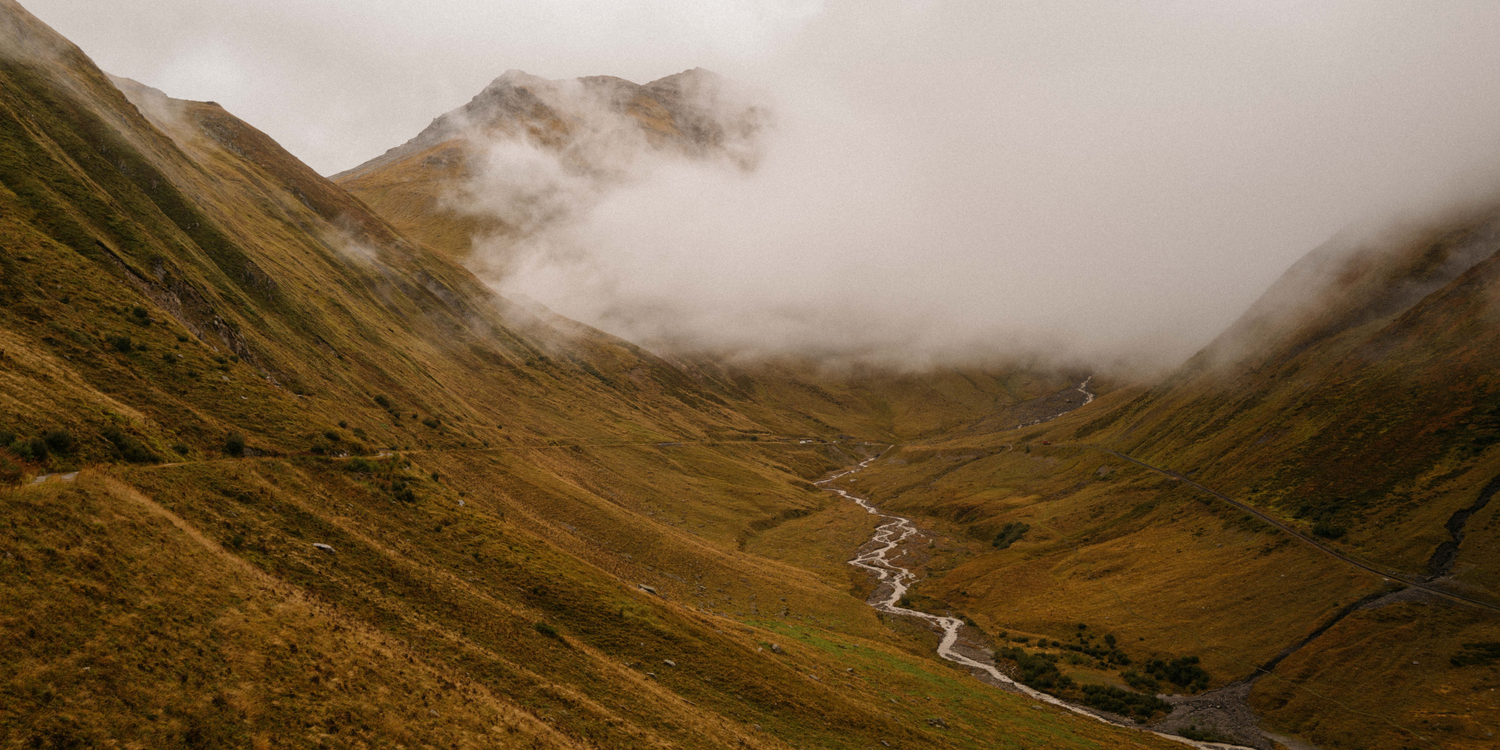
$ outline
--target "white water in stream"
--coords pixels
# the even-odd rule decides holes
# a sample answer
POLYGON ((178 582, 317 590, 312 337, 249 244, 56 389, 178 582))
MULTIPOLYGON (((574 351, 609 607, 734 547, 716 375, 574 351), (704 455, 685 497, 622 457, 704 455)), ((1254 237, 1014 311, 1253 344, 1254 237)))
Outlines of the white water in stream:
MULTIPOLYGON (((874 573, 882 583, 876 589, 877 595, 887 583, 890 589, 882 598, 870 600, 870 604, 879 611, 895 615, 913 617, 935 624, 944 633, 936 652, 940 657, 978 671, 1009 688, 1039 702, 1045 703, 1106 723, 1124 726, 1079 707, 1015 681, 991 664, 968 657, 955 650, 963 622, 957 618, 941 616, 901 607, 896 604, 918 578, 908 569, 898 565, 888 556, 907 540, 919 539, 923 536, 910 519, 881 512, 866 499, 839 488, 823 486, 825 490, 857 503, 869 513, 888 520, 877 528, 866 550, 847 563, 874 573)), ((1193 741, 1179 736, 1143 730, 1164 738, 1206 750, 1253 750, 1234 745, 1193 741)), ((824 485, 864 469, 877 460, 877 456, 868 459, 852 468, 814 483, 824 485)), ((1078 388, 1092 400, 1093 394, 1086 391, 1086 382, 1078 388)), ((896 560, 905 555, 904 551, 896 554, 896 560)))

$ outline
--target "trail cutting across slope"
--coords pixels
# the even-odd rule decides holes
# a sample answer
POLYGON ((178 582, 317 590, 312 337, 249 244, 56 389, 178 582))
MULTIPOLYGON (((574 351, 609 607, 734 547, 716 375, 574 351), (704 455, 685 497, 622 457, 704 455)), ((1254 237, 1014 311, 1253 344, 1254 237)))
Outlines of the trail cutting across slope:
MULTIPOLYGON (((1099 448, 1117 457, 1178 481, 1221 500, 1274 526, 1290 535, 1295 539, 1347 564, 1418 589, 1461 603, 1493 611, 1500 611, 1500 606, 1430 585, 1426 582, 1389 569, 1383 569, 1354 558, 1318 541, 1294 528, 1288 523, 1264 511, 1200 484, 1179 473, 1152 465, 1128 455, 1106 448, 1099 448)), ((1482 502, 1472 510, 1476 513, 1489 498, 1482 496, 1482 502)), ((1460 521, 1460 525, 1468 519, 1466 514, 1460 521)))
MULTIPOLYGON (((958 618, 936 615, 896 605, 918 578, 912 571, 893 562, 890 554, 907 541, 921 539, 922 533, 910 519, 881 512, 866 499, 839 488, 824 485, 824 489, 854 502, 871 514, 888 520, 877 528, 871 539, 849 564, 871 572, 880 582, 868 603, 877 610, 889 614, 917 618, 936 626, 944 633, 936 652, 940 657, 967 667, 983 681, 1080 715, 1106 723, 1136 728, 1107 718, 1015 681, 989 662, 976 659, 959 652, 957 646, 964 623, 958 618)), ((1185 738, 1142 729, 1158 736, 1206 750, 1253 750, 1241 746, 1189 740, 1185 738)), ((816 482, 820 486, 865 469, 880 457, 874 456, 845 471, 816 482)))

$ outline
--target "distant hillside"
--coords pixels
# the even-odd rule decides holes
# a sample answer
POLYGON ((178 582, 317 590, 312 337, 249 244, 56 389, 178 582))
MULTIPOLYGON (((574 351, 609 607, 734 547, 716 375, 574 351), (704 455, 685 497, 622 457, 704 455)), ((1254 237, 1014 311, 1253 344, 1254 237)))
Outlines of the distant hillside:
MULTIPOLYGON (((699 67, 641 85, 611 76, 595 76, 569 80, 546 80, 514 69, 497 78, 468 104, 441 116, 411 140, 362 165, 334 176, 334 180, 410 235, 460 260, 468 257, 474 237, 505 239, 524 235, 557 218, 546 212, 568 208, 543 204, 543 215, 515 217, 511 205, 495 211, 464 208, 473 198, 461 194, 472 181, 485 175, 487 152, 498 144, 522 143, 554 153, 564 169, 586 183, 603 186, 629 175, 634 162, 650 151, 691 159, 722 159, 741 169, 753 169, 759 157, 758 135, 769 125, 770 112, 721 76, 699 67)), ((509 186, 516 189, 515 204, 531 199, 523 186, 509 186)))
MULTIPOLYGON (((1080 431, 1140 457, 1153 458, 1312 526, 1319 524, 1371 556, 1415 573, 1427 573, 1430 555, 1450 535, 1444 526, 1451 514, 1473 502, 1479 488, 1500 472, 1500 286, 1500 210, 1478 211, 1424 229, 1361 242, 1340 237, 1296 264, 1239 321, 1168 380, 1080 431)), ((1455 571, 1461 579, 1479 560, 1468 551, 1484 549, 1478 540, 1467 543, 1455 571)), ((1500 572, 1487 565, 1472 571, 1474 585, 1500 586, 1500 572)))

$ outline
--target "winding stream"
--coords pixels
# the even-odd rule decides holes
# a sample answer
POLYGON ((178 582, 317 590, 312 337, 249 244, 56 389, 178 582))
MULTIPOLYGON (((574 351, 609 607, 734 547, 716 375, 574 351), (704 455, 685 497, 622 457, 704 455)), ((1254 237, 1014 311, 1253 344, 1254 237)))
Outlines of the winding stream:
MULTIPOLYGON (((936 652, 940 657, 977 671, 980 676, 1039 702, 1048 704, 1106 723, 1133 728, 1137 727, 1116 722, 1015 681, 990 663, 978 661, 955 650, 963 622, 957 618, 937 615, 897 606, 898 602, 918 579, 909 569, 896 564, 890 555, 908 540, 919 541, 924 536, 910 519, 881 512, 866 499, 827 484, 867 468, 881 456, 876 456, 865 460, 854 467, 816 482, 822 488, 854 502, 871 514, 887 520, 876 529, 871 539, 849 564, 875 574, 880 582, 868 603, 879 612, 921 619, 935 625, 944 633, 936 652)), ((1158 736, 1205 750, 1252 750, 1241 746, 1195 741, 1178 736, 1141 729, 1158 736)), ((1092 400, 1085 383, 1078 388, 1092 400)), ((896 554, 895 559, 905 555, 904 551, 896 554)))

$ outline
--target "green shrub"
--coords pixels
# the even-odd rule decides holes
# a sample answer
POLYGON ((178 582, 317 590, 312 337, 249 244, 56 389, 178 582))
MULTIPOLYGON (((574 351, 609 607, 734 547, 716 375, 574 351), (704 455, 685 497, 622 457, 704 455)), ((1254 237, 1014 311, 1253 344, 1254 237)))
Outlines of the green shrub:
POLYGON ((226 436, 223 451, 225 455, 237 457, 243 456, 246 448, 245 439, 243 435, 233 431, 226 436))
POLYGON ((1450 658, 1450 662, 1454 667, 1473 666, 1487 666, 1500 660, 1500 642, 1476 642, 1462 644, 1462 650, 1450 658))
POLYGON ((380 467, 378 463, 370 461, 364 458, 356 457, 345 463, 344 469, 349 472, 370 474, 379 471, 380 467))
POLYGON ((50 452, 47 444, 44 439, 38 437, 27 440, 27 451, 34 460, 43 461, 47 459, 50 452))
POLYGON ((1016 647, 1001 648, 997 653, 1000 657, 1009 659, 1016 662, 1020 669, 1020 681, 1028 686, 1041 690, 1067 689, 1073 687, 1074 682, 1071 678, 1061 674, 1056 666, 1057 656, 1050 654, 1032 654, 1016 647))
POLYGON ((387 410, 395 410, 392 402, 386 395, 376 395, 372 398, 376 404, 387 410))
POLYGON ((1014 522, 1006 524, 992 542, 992 546, 998 549, 1005 549, 1021 539, 1031 528, 1028 524, 1021 522, 1014 522))
POLYGON ((114 448, 117 457, 131 463, 152 463, 159 462, 159 458, 135 438, 114 427, 108 427, 103 431, 102 435, 114 448))
POLYGON ((1091 707, 1125 716, 1133 716, 1138 723, 1147 723, 1155 713, 1170 713, 1172 709, 1171 704, 1155 696, 1132 692, 1113 686, 1088 684, 1082 687, 1083 703, 1091 707))
POLYGON ((1155 658, 1145 666, 1146 673, 1158 679, 1169 681, 1177 686, 1190 689, 1195 692, 1206 689, 1211 679, 1210 675, 1199 666, 1199 658, 1194 656, 1176 658, 1170 662, 1155 658))
POLYGON ((1235 744, 1235 739, 1222 734, 1209 727, 1201 728, 1194 724, 1178 729, 1179 735, 1187 739, 1196 741, 1229 744, 1235 744))
POLYGON ((107 341, 111 347, 122 353, 128 353, 136 348, 130 337, 123 335, 109 335, 107 341))
POLYGON ((51 452, 61 454, 70 454, 76 451, 78 446, 76 439, 67 430, 55 429, 45 433, 42 438, 46 446, 51 452))
POLYGON ((1348 532, 1345 527, 1326 521, 1320 521, 1312 527, 1312 533, 1316 536, 1329 539, 1337 539, 1342 537, 1348 532))
POLYGON ((560 638, 559 632, 552 626, 546 623, 538 622, 534 624, 535 631, 543 635, 552 638, 560 638))
POLYGON ((1151 677, 1139 673, 1134 670, 1127 670, 1120 675, 1123 680, 1133 688, 1139 691, 1154 695, 1160 692, 1160 685, 1159 681, 1151 677))
POLYGON ((441 423, 439 419, 435 417, 429 417, 422 420, 422 424, 432 429, 437 429, 441 423))

